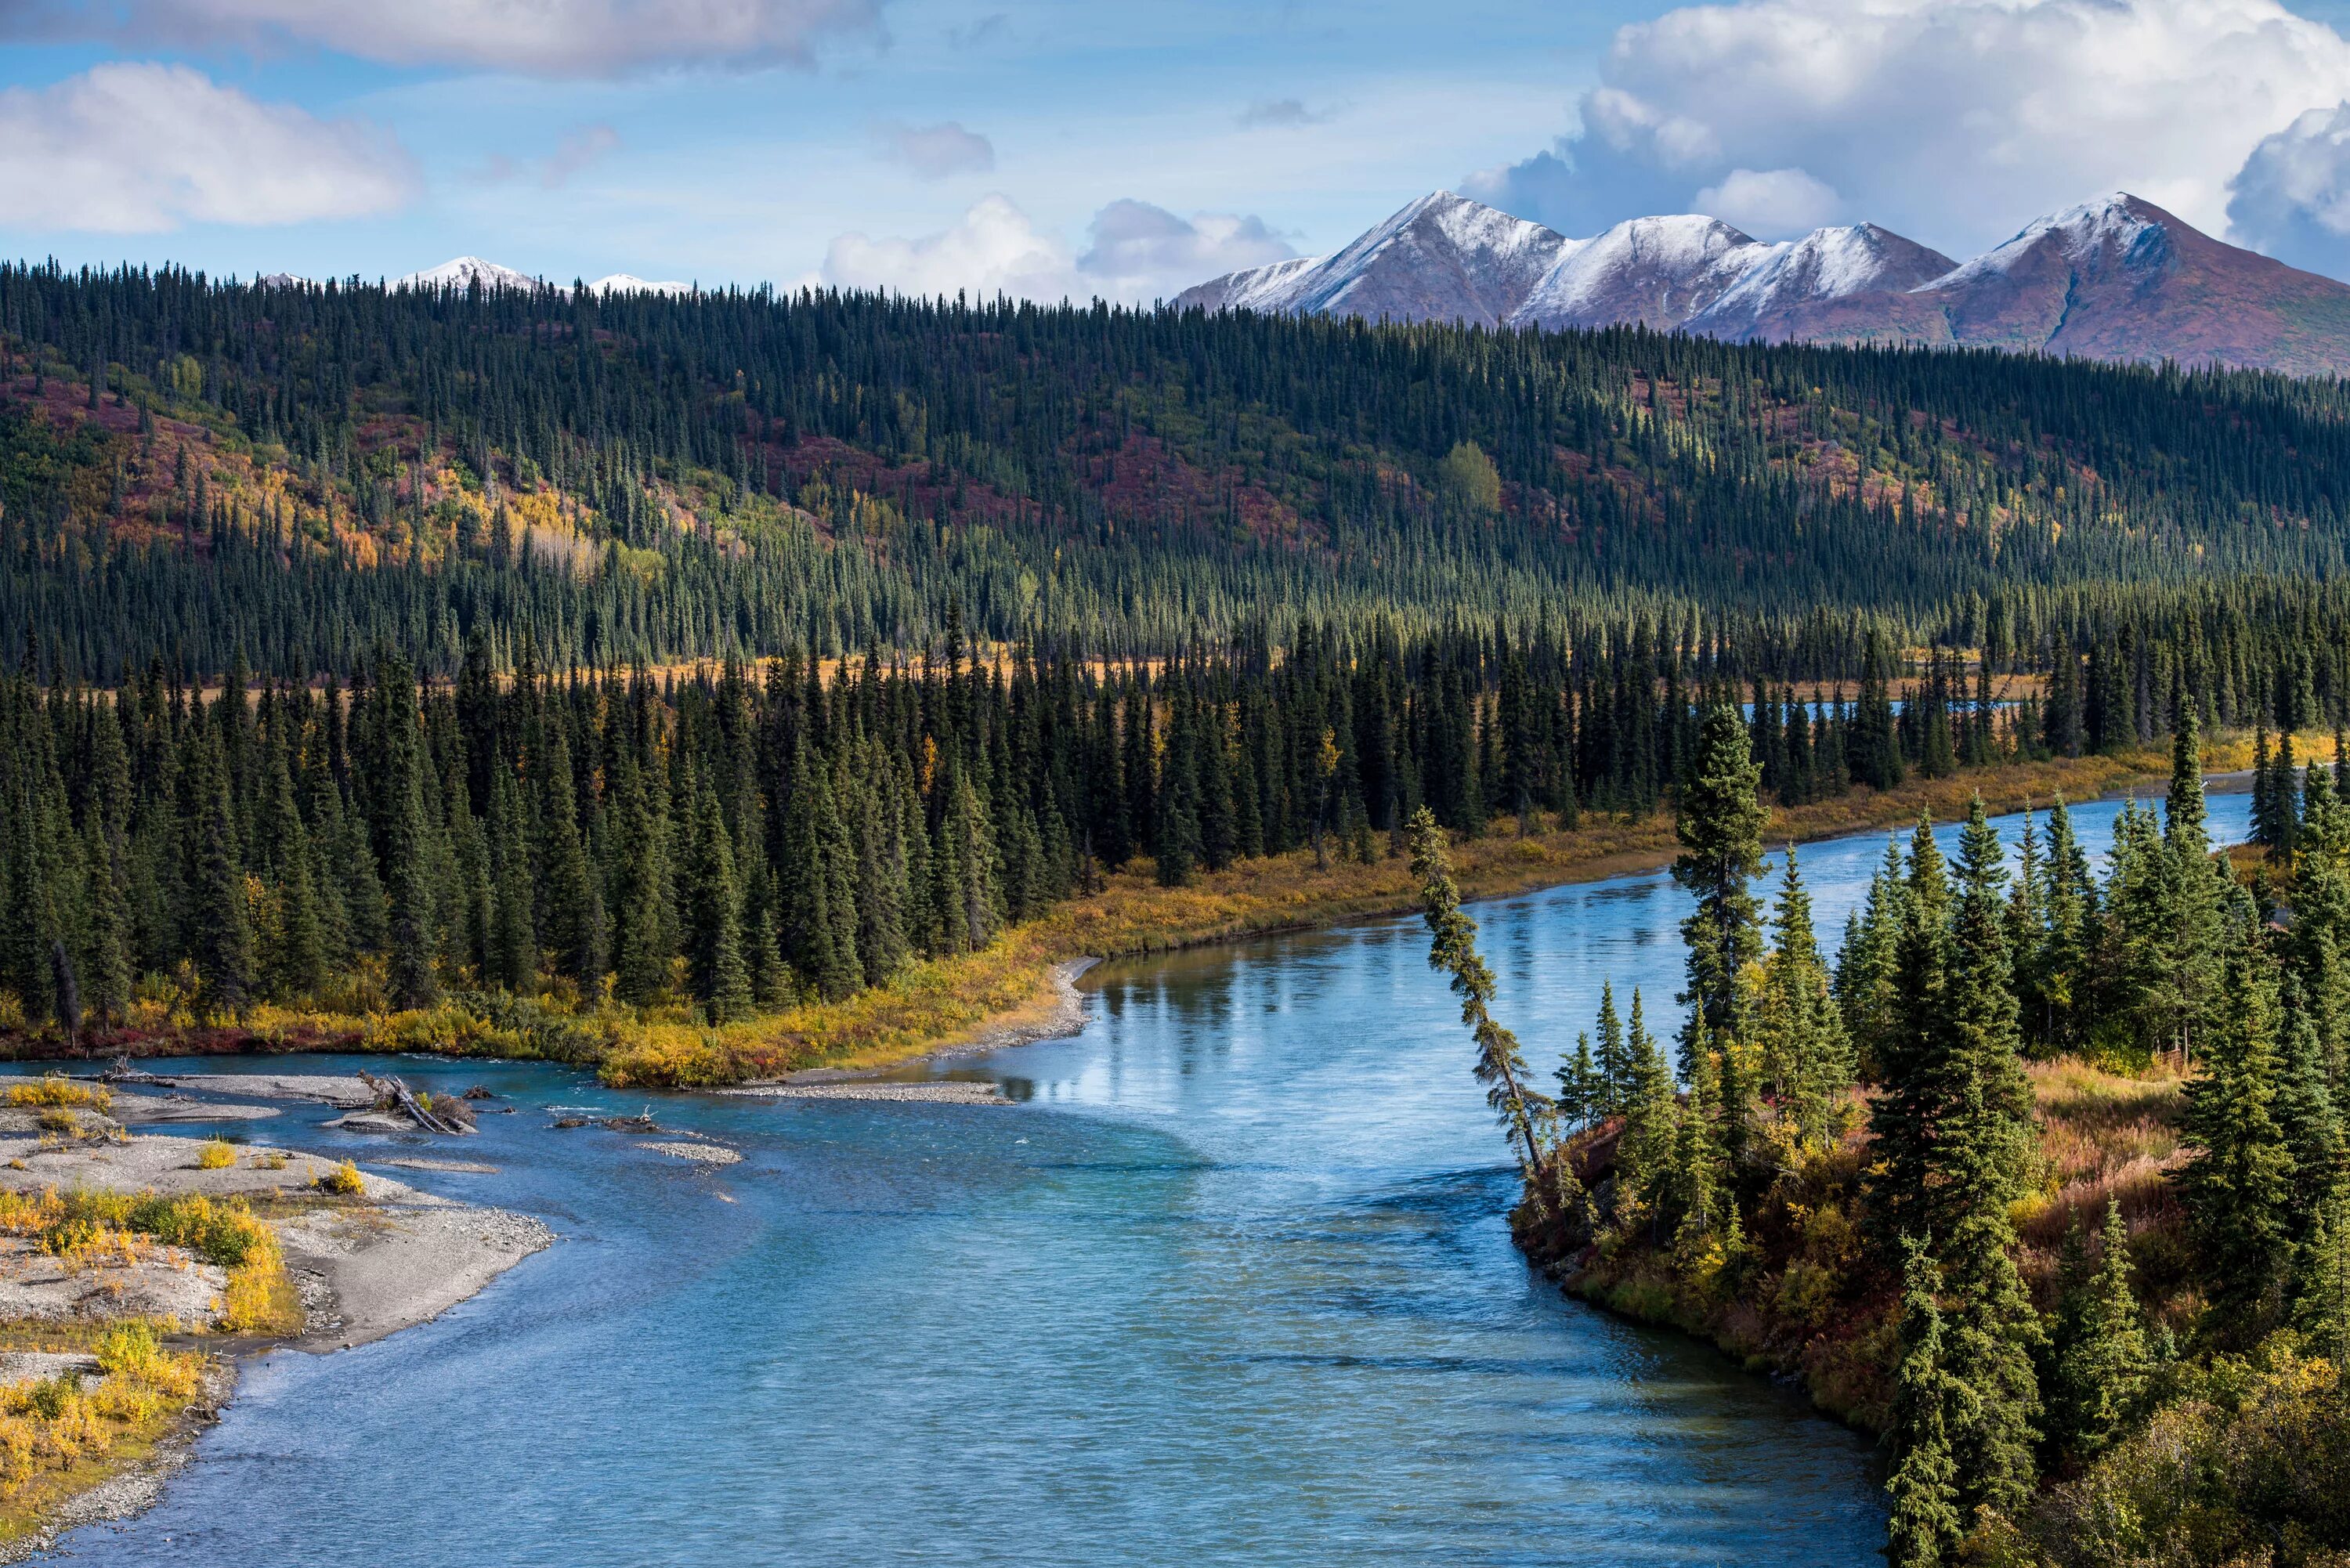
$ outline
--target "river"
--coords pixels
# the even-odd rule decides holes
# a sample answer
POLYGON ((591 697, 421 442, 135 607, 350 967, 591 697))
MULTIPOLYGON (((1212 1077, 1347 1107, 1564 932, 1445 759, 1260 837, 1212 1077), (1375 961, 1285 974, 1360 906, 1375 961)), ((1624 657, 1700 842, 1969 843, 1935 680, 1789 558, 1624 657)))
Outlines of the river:
MULTIPOLYGON (((1093 974, 1082 1033, 926 1070, 996 1078, 1019 1103, 1010 1108, 657 1096, 660 1121, 731 1141, 745 1158, 716 1172, 687 1168, 606 1130, 551 1128, 556 1107, 636 1112, 647 1100, 547 1066, 407 1061, 400 1071, 434 1089, 485 1085, 511 1104, 461 1150, 497 1175, 393 1172, 411 1184, 544 1217, 563 1239, 439 1321, 348 1353, 265 1355, 154 1510, 68 1537, 59 1555, 102 1564, 832 1564, 1869 1563, 1884 1518, 1876 1448, 1707 1347, 1601 1315, 1529 1273, 1502 1222, 1513 1181, 1419 925, 1407 919, 1104 967, 1093 974)), ((1644 990, 1668 1030, 1685 898, 1657 873, 1473 906, 1508 1020, 1544 1069, 1590 1021, 1603 976, 1644 990)), ((1833 944, 1884 846, 1870 836, 1802 850, 1823 940, 1833 944)), ((304 1106, 244 1131, 365 1161, 385 1144, 318 1127, 330 1112, 304 1106)), ((2104 851, 2116 805, 2097 802, 2074 814, 2086 846, 2104 851)), ((2246 797, 2213 796, 2215 834, 2243 836, 2246 797)))

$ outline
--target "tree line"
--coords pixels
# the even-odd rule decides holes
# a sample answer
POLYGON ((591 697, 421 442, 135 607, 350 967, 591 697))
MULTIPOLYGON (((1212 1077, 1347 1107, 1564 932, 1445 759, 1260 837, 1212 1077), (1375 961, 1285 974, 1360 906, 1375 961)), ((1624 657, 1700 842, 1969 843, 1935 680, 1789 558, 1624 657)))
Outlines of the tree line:
MULTIPOLYGON (((1717 343, 1633 329, 1561 334, 819 293, 601 297, 585 292, 239 285, 173 268, 96 272, 0 263, 0 647, 40 630, 55 678, 119 685, 156 646, 210 679, 242 655, 264 670, 348 677, 380 642, 448 680, 478 634, 506 670, 525 640, 542 661, 594 667, 935 645, 951 604, 981 639, 1079 642, 1110 657, 1164 657, 1186 643, 1390 613, 1421 634, 1456 612, 1491 619, 1700 616, 1773 679, 1855 679, 1874 623, 1894 642, 1981 646, 1998 668, 2053 670, 2061 652, 2112 658, 2083 691, 2084 717, 2168 701, 2161 644, 2191 621, 2230 704, 2272 701, 2262 650, 2344 647, 2342 389, 2250 372, 2097 366, 1985 354, 1717 343)), ((2342 715, 2338 654, 2305 652, 2317 667, 2288 679, 2342 715)))

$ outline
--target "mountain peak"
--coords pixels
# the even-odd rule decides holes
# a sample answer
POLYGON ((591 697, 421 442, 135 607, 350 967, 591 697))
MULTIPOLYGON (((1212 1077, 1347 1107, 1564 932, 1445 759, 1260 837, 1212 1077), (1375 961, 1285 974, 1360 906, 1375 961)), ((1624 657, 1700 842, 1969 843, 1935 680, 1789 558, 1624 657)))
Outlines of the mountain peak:
POLYGON ((539 286, 538 280, 515 270, 471 255, 463 255, 435 266, 397 278, 390 286, 430 290, 442 288, 469 289, 477 280, 484 290, 510 289, 532 290, 539 286))
POLYGON ((1503 323, 1570 242, 1552 231, 1451 192, 1438 191, 1414 200, 1332 255, 1283 262, 1220 277, 1178 296, 1176 306, 1356 316, 1373 319, 1458 321, 1491 327, 1503 323))

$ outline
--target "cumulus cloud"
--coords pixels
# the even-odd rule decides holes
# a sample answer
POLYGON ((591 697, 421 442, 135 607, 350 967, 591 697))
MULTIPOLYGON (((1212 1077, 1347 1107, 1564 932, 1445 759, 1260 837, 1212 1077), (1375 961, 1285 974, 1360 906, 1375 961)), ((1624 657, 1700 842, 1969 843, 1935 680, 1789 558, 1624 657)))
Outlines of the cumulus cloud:
POLYGON ((1141 301, 1170 296, 1193 284, 1233 271, 1285 259, 1297 253, 1255 216, 1202 213, 1188 220, 1153 204, 1123 198, 1102 208, 1090 223, 1091 246, 1078 258, 1078 266, 1106 297, 1141 301))
POLYGON ((1330 117, 1327 112, 1311 109, 1298 98, 1253 101, 1237 119, 1243 129, 1294 128, 1326 123, 1330 117))
POLYGON ((1052 232, 1039 228, 1006 196, 993 194, 974 204, 943 232, 909 239, 844 234, 832 243, 820 275, 827 285, 935 296, 966 291, 978 298, 1004 294, 1046 301, 1099 297, 1146 304, 1214 275, 1293 255, 1294 250, 1255 217, 1201 213, 1189 220, 1143 202, 1122 199, 1099 209, 1088 225, 1088 246, 1080 254, 1052 232))
POLYGON ((951 120, 926 127, 890 122, 875 128, 875 137, 885 157, 906 165, 922 179, 937 180, 962 173, 990 171, 996 164, 991 140, 951 120))
POLYGON ((2337 275, 2350 275, 2350 100, 2328 109, 2314 109, 2298 117, 2290 127, 2263 140, 2253 151, 2236 178, 2228 211, 2232 237, 2298 267, 2337 275))
POLYGON ((1698 192, 1695 203, 1700 212, 1721 218, 1760 237, 1773 238, 1803 234, 1833 221, 1840 202, 1835 191, 1801 169, 1782 169, 1760 171, 1741 168, 1732 170, 1720 183, 1698 192))
POLYGON ((112 62, 47 88, 0 89, 0 224, 113 233, 164 232, 189 223, 264 225, 365 215, 396 209, 412 197, 418 183, 414 163, 385 130, 356 120, 325 121, 290 105, 261 103, 183 66, 112 62))
POLYGON ((983 297, 1001 293, 1043 299, 1057 299, 1074 293, 1074 268, 1066 246, 1039 231, 1007 197, 993 193, 978 202, 944 231, 918 238, 873 238, 858 232, 841 235, 829 245, 822 275, 827 284, 846 288, 890 290, 924 296, 951 295, 962 289, 983 297))
POLYGON ((1577 235, 1636 213, 1689 210, 1703 195, 1754 202, 1752 216, 1795 222, 1870 219, 1947 249, 1970 250, 2002 239, 2031 217, 2125 187, 2206 228, 2224 223, 2230 184, 2256 146, 2310 109, 2350 99, 2350 42, 2273 0, 1738 0, 1681 8, 1619 30, 1569 134, 1525 161, 1472 177, 1474 194, 1577 235))
POLYGON ((320 3, 315 0, 11 0, 0 5, 0 28, 21 37, 91 37, 186 47, 307 45, 396 65, 450 65, 554 77, 604 77, 699 63, 743 67, 811 61, 817 45, 828 36, 877 36, 881 0, 397 0, 393 3, 320 3))

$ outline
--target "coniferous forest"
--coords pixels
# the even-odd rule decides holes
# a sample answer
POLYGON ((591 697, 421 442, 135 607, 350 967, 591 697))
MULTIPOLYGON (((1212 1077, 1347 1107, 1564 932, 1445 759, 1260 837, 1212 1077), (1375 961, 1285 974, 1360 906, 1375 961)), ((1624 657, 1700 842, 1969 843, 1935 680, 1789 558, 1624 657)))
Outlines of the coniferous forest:
POLYGON ((357 1017, 375 1045, 475 1045, 590 1061, 646 1019, 714 1032, 884 991, 916 967, 970 956, 1121 875, 1173 890, 1262 857, 1411 867, 1524 1182, 1520 1244, 1586 1295, 1723 1340, 1888 1438, 1895 1563, 2318 1564, 2350 1560, 2350 1170, 2343 1109, 2349 1087, 2350 391, 2338 382, 1963 353, 1731 345, 1636 330, 1564 334, 830 294, 636 295, 249 286, 173 271, 0 270, 0 1032, 69 1051, 357 1017), (1686 992, 1603 1002, 1593 1033, 1539 1066, 1503 1023, 1446 845, 1668 815, 1690 897, 1686 992), (1771 812, 2014 765, 2170 750, 2167 812, 2128 812, 2100 876, 2056 803, 2011 864, 1979 805, 1953 861, 1924 832, 1896 846, 1839 945, 1814 932, 1797 857, 1756 897, 1771 812), (2256 844, 2233 860, 2204 828, 2203 740, 2253 738, 2256 844), (2178 1137, 2076 1203, 2065 1137, 2111 1144, 2145 1122, 2178 1137))

